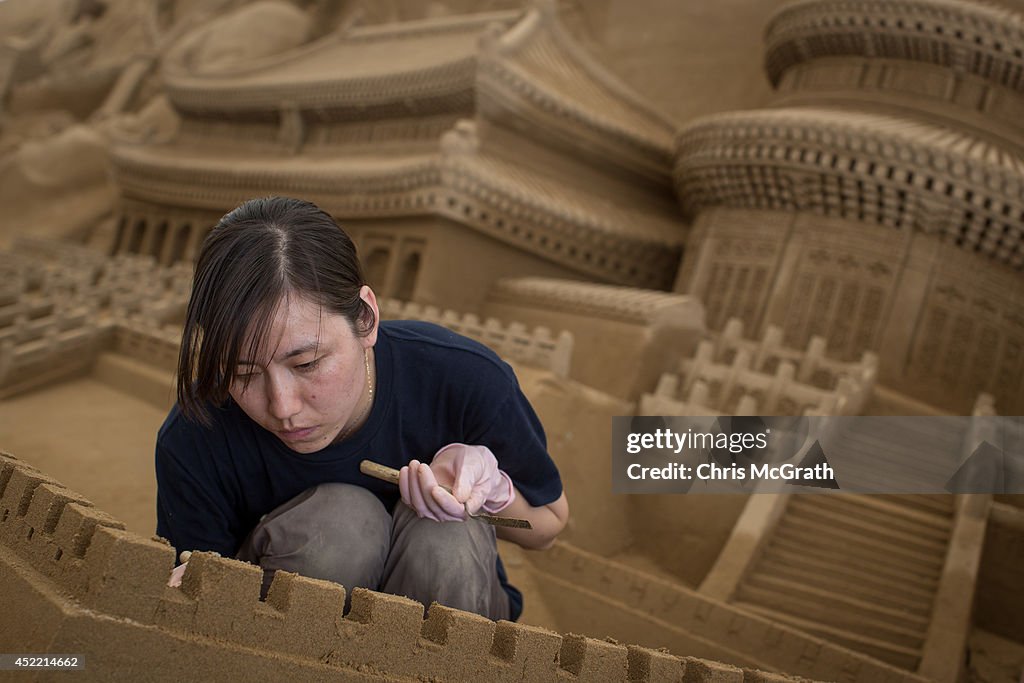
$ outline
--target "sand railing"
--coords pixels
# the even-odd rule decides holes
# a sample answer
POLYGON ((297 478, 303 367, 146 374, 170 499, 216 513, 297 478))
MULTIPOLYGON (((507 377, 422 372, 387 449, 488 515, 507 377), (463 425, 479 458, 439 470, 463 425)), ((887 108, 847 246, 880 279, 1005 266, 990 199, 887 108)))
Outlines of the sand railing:
POLYGON ((682 415, 719 414, 746 415, 794 415, 807 414, 830 415, 858 415, 870 397, 877 374, 877 355, 866 351, 860 361, 855 363, 836 361, 825 357, 825 340, 814 336, 805 350, 790 349, 782 345, 782 334, 779 328, 770 326, 761 340, 743 339, 741 321, 732 318, 717 338, 701 341, 693 357, 682 361, 679 374, 666 373, 661 376, 653 393, 642 396, 640 414, 682 415))
POLYGON ((506 324, 494 318, 482 320, 473 313, 461 314, 451 310, 442 310, 437 307, 392 299, 385 299, 380 302, 381 316, 386 319, 405 319, 426 321, 441 325, 457 333, 483 343, 504 358, 549 371, 560 377, 568 377, 573 351, 573 335, 565 330, 554 335, 547 327, 528 328, 521 323, 513 322, 506 324))

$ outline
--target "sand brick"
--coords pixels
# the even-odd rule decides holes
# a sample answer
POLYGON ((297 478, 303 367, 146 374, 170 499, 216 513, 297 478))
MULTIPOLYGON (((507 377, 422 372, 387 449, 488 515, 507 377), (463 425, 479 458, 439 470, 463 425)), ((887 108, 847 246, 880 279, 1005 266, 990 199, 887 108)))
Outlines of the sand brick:
POLYGON ((21 463, 5 452, 0 451, 0 500, 1 502, 9 481, 16 467, 21 463))
POLYGON ((684 669, 682 661, 678 658, 668 653, 631 645, 627 647, 628 681, 659 683, 680 683, 683 679, 684 669))
POLYGON ((419 638, 423 623, 423 605, 408 598, 380 593, 363 588, 355 588, 351 593, 351 609, 343 620, 338 641, 327 661, 352 666, 370 667, 375 670, 385 670, 402 674, 412 674, 417 666, 423 666, 422 659, 418 665, 410 655, 421 650, 419 638))
POLYGON ((85 555, 84 565, 86 576, 84 591, 79 597, 84 605, 116 615, 131 618, 144 623, 152 623, 160 600, 165 591, 167 580, 174 565, 174 549, 123 530, 99 527, 95 531, 85 555))
POLYGON ((275 573, 265 604, 258 605, 256 611, 256 622, 261 642, 280 650, 318 659, 330 651, 340 632, 345 599, 345 589, 340 585, 332 582, 304 577, 293 573, 279 570, 275 573))
POLYGON ((179 633, 188 633, 191 629, 197 607, 196 603, 181 593, 180 589, 167 587, 156 607, 153 617, 153 623, 162 628, 179 633))
POLYGON ((559 656, 559 664, 562 669, 584 681, 599 680, 626 680, 628 671, 627 652, 625 646, 597 640, 574 634, 566 634, 563 639, 559 656))
POLYGON ((124 529, 124 524, 105 513, 78 503, 70 502, 65 505, 60 516, 53 534, 54 541, 63 549, 65 554, 80 558, 84 556, 97 526, 118 529, 124 529))
POLYGON ((24 519, 38 532, 53 533, 65 506, 69 503, 74 502, 86 507, 92 506, 90 502, 80 495, 59 485, 47 482, 43 482, 35 489, 24 519))
POLYGON ((683 679, 684 683, 744 683, 744 672, 739 668, 717 662, 689 657, 685 657, 685 673, 683 679))
POLYGON ((24 517, 28 511, 31 500, 35 490, 43 482, 56 483, 46 475, 20 467, 12 467, 3 494, 0 498, 0 521, 7 522, 11 516, 24 517))
POLYGON ((279 569, 275 574, 267 595, 266 604, 287 616, 320 622, 329 621, 336 616, 340 617, 343 610, 346 591, 344 587, 339 584, 328 581, 305 577, 279 569))
POLYGON ((223 558, 212 552, 193 552, 189 561, 182 580, 181 589, 184 595, 196 601, 195 619, 192 626, 194 633, 242 642, 252 640, 253 615, 259 600, 263 572, 259 567, 239 560, 223 558))
POLYGON ((376 631, 387 634, 395 643, 402 642, 408 643, 410 647, 417 641, 423 624, 423 606, 418 602, 404 597, 380 593, 362 588, 355 588, 352 592, 351 610, 345 619, 370 626, 376 631))
POLYGON ((556 660, 561 646, 562 636, 546 629, 503 621, 496 623, 491 655, 511 664, 510 669, 522 673, 517 678, 525 681, 550 680, 556 677, 556 660))
POLYGON ((491 649, 494 637, 495 623, 482 616, 448 607, 435 602, 429 608, 427 618, 422 627, 422 636, 433 642, 447 647, 452 656, 469 656, 474 657, 487 652, 491 649))
POLYGON ((495 664, 494 660, 487 661, 494 639, 495 623, 482 616, 446 607, 435 602, 429 607, 427 619, 423 624, 421 634, 423 638, 442 647, 437 656, 445 663, 445 668, 450 669, 453 678, 469 680, 480 677, 481 671, 495 664))

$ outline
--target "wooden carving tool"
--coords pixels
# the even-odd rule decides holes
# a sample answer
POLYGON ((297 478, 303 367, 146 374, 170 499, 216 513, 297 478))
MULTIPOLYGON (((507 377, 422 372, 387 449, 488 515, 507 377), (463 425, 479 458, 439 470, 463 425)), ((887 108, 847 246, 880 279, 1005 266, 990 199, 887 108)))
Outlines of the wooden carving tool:
MULTIPOLYGON (((360 464, 360 471, 369 476, 398 485, 399 481, 399 471, 369 460, 363 460, 360 464)), ((527 520, 483 514, 470 514, 467 508, 467 516, 495 526, 515 528, 532 529, 531 523, 527 520)), ((451 489, 445 486, 441 487, 451 494, 451 489)))

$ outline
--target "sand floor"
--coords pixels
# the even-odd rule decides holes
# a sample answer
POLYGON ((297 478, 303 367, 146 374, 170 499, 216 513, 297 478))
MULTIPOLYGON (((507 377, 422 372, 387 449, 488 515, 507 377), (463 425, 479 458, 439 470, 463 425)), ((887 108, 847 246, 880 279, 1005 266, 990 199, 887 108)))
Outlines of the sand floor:
POLYGON ((127 529, 148 537, 156 533, 154 447, 156 434, 167 413, 92 378, 88 377, 46 387, 0 402, 0 445, 14 456, 31 464, 93 502, 95 506, 125 523, 127 529))

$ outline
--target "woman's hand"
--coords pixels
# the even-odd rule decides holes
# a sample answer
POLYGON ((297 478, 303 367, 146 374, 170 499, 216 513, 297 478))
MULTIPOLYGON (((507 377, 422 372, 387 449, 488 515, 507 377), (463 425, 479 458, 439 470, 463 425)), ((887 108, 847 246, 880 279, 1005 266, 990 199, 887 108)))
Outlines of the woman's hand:
POLYGON ((494 515, 515 501, 515 490, 508 475, 499 469, 496 458, 487 447, 453 443, 437 451, 429 465, 414 460, 400 470, 399 483, 402 498, 419 516, 439 521, 461 521, 465 519, 467 511, 472 514, 481 510, 494 515))

